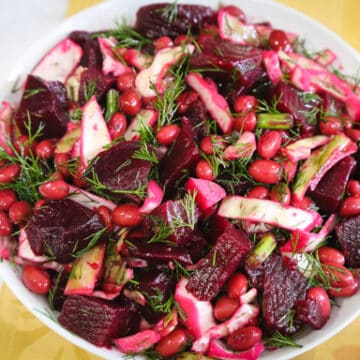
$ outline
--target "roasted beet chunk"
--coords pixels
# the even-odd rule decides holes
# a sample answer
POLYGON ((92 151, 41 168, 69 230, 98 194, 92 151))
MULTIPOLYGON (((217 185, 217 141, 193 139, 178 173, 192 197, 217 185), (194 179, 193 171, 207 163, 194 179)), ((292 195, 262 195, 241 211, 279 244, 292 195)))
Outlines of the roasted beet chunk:
POLYGON ((146 218, 144 224, 149 233, 154 235, 158 232, 161 225, 168 225, 174 229, 173 233, 169 236, 169 240, 179 245, 186 245, 191 239, 193 231, 191 227, 186 225, 193 222, 195 226, 198 219, 199 213, 196 206, 194 204, 194 211, 190 220, 186 212, 187 202, 186 198, 181 200, 170 200, 165 202, 156 209, 150 216, 146 218))
POLYGON ((187 290, 200 300, 211 300, 216 296, 227 280, 240 264, 251 248, 251 243, 240 230, 238 230, 234 228, 229 229, 218 238, 216 243, 208 254, 198 262, 198 267, 192 275, 187 285, 187 290))
POLYGON ((356 165, 355 159, 349 156, 342 160, 335 166, 330 169, 324 176, 319 183, 314 191, 309 194, 315 202, 324 212, 328 213, 332 213, 336 212, 339 206, 345 192, 348 181, 350 177, 355 169, 356 165))
POLYGON ((132 158, 136 150, 139 150, 140 146, 138 142, 124 141, 100 153, 98 157, 90 169, 89 178, 92 174, 96 174, 98 181, 108 188, 111 195, 121 199, 129 199, 137 201, 140 198, 121 193, 122 191, 131 192, 136 190, 141 187, 145 187, 148 181, 148 176, 150 171, 151 165, 150 161, 141 160, 132 158))
POLYGON ((69 36, 71 40, 72 40, 82 47, 84 53, 80 62, 81 65, 88 68, 95 67, 101 68, 103 59, 102 56, 98 41, 96 38, 93 38, 91 33, 84 31, 73 31, 69 36))
POLYGON ((84 104, 92 96, 90 95, 94 94, 99 102, 105 94, 111 87, 114 84, 115 78, 109 75, 103 75, 100 69, 96 68, 97 67, 92 67, 82 72, 80 85, 79 92, 79 100, 80 104, 84 104))
POLYGON ((181 264, 186 265, 192 264, 192 261, 188 251, 185 247, 174 246, 163 243, 149 243, 145 241, 137 240, 132 240, 132 246, 128 247, 129 251, 133 256, 138 257, 143 259, 166 263, 175 260, 181 264))
POLYGON ((296 318, 300 321, 309 325, 316 329, 320 329, 324 326, 328 319, 329 318, 324 316, 319 302, 313 299, 308 299, 301 301, 296 302, 296 318))
POLYGON ((52 138, 61 138, 65 133, 67 124, 69 120, 69 111, 67 99, 66 90, 62 83, 57 81, 51 82, 47 82, 35 76, 29 75, 26 82, 24 93, 15 118, 16 123, 23 134, 27 134, 26 124, 31 120, 31 129, 32 133, 36 132, 42 123, 44 127, 41 132, 41 139, 52 138))
POLYGON ((78 296, 69 296, 65 302, 58 320, 62 326, 92 343, 98 346, 107 346, 111 344, 111 340, 118 337, 127 335, 131 327, 131 323, 136 315, 133 309, 117 305, 104 300, 92 297, 78 296))
POLYGON ((347 267, 360 268, 360 215, 359 215, 343 221, 336 226, 336 233, 342 249, 345 256, 347 267))
POLYGON ((98 215, 91 210, 69 199, 55 201, 49 201, 45 206, 40 208, 29 221, 25 229, 30 245, 35 254, 40 255, 44 254, 55 257, 58 261, 63 263, 73 261, 75 254, 86 247, 91 239, 91 236, 101 230, 103 226, 98 215))
POLYGON ((156 322, 165 315, 161 310, 161 306, 169 299, 171 293, 173 293, 175 286, 175 282, 171 272, 164 268, 153 268, 149 267, 145 270, 138 270, 135 276, 139 284, 134 288, 143 294, 147 300, 147 304, 142 310, 143 315, 151 324, 156 322))
POLYGON ((188 33, 189 31, 194 34, 198 32, 202 23, 204 20, 213 21, 215 18, 215 13, 210 7, 193 5, 176 5, 169 3, 163 4, 154 4, 141 7, 137 12, 135 29, 141 34, 150 39, 155 39, 164 36, 168 36, 174 38, 180 35, 188 33))
POLYGON ((217 38, 210 38, 201 43, 201 51, 195 51, 190 58, 190 65, 192 69, 201 68, 208 68, 221 69, 225 71, 211 71, 205 74, 221 82, 229 82, 233 84, 237 87, 242 87, 251 88, 258 80, 264 76, 265 72, 262 63, 261 51, 259 49, 235 44, 229 41, 222 40, 217 38))
POLYGON ((316 122, 309 120, 312 118, 307 114, 316 107, 320 107, 321 103, 322 102, 315 98, 310 98, 308 101, 305 96, 303 96, 304 93, 298 90, 293 86, 284 82, 279 82, 276 88, 275 94, 278 100, 279 98, 278 109, 283 112, 290 113, 294 118, 297 124, 299 124, 301 131, 303 135, 311 136, 315 131, 316 122))
POLYGON ((298 331, 300 324, 294 317, 295 306, 296 302, 305 299, 307 284, 305 277, 297 270, 295 266, 285 264, 283 258, 278 255, 271 255, 265 262, 273 262, 272 266, 272 271, 266 271, 263 276, 263 301, 262 306, 265 325, 269 332, 273 332, 277 330, 283 334, 291 334, 298 331))
POLYGON ((186 118, 183 118, 181 131, 173 146, 166 154, 159 164, 160 178, 161 182, 168 188, 171 189, 183 177, 185 172, 192 168, 200 158, 200 152, 194 140, 195 134, 193 129, 189 122, 186 118))

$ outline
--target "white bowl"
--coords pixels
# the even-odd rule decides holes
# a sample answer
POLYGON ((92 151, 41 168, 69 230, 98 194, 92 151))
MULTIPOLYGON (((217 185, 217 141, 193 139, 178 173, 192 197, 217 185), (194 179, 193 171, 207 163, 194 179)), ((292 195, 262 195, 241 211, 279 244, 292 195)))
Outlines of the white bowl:
MULTIPOLYGON (((11 89, 17 84, 21 84, 26 75, 48 49, 73 30, 99 30, 113 27, 115 19, 120 19, 124 16, 129 24, 134 22, 136 10, 141 6, 151 2, 144 0, 123 0, 106 2, 86 10, 70 18, 44 38, 38 41, 20 60, 9 75, 6 84, 1 84, 0 93, 0 100, 18 101, 20 96, 19 92, 11 93, 11 89)), ((330 48, 338 55, 346 73, 353 74, 358 70, 360 62, 359 54, 334 33, 310 18, 294 10, 279 4, 264 0, 234 0, 221 2, 235 4, 244 10, 246 14, 257 20, 269 20, 274 26, 292 31, 308 39, 308 44, 314 49, 330 48)), ((91 353, 107 359, 117 359, 125 358, 115 349, 99 348, 69 332, 41 312, 49 308, 43 297, 33 294, 24 287, 19 277, 19 273, 7 261, 0 262, 0 274, 8 286, 22 303, 38 318, 47 326, 67 340, 91 353)), ((311 349, 333 336, 360 315, 360 292, 353 297, 338 301, 340 307, 333 307, 331 318, 322 330, 305 332, 299 337, 298 342, 303 348, 285 348, 263 354, 260 359, 287 360, 311 349)), ((180 0, 179 4, 184 2, 208 5, 215 7, 219 4, 218 0, 180 0)))

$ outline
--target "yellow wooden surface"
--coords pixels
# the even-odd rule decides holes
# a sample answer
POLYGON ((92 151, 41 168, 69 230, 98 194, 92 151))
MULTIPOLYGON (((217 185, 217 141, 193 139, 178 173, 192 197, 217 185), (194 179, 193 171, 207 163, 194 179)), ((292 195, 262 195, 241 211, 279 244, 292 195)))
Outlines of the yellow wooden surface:
MULTIPOLYGON (((24 308, 4 285, 0 293, 0 359, 9 360, 26 360, 30 359, 43 360, 96 360, 99 358, 86 352, 67 342, 44 326, 24 308)), ((360 52, 360 25, 359 21, 360 11, 360 0, 278 0, 283 3, 299 10, 318 20, 336 32, 360 52)), ((301 356, 295 360, 360 360, 360 318, 337 335, 323 344, 301 356)), ((71 15, 87 7, 100 2, 100 0, 70 0, 67 15, 71 15)))

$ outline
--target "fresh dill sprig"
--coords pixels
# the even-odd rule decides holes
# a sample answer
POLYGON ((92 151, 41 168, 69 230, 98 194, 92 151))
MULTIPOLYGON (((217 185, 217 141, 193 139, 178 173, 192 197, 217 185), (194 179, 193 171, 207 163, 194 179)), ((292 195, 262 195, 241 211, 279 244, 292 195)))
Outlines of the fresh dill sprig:
POLYGON ((85 82, 83 86, 83 97, 85 102, 89 101, 92 96, 95 95, 96 89, 96 84, 94 80, 90 80, 86 82, 85 82))
POLYGON ((0 159, 5 160, 12 164, 18 165, 20 168, 20 174, 13 182, 0 184, 0 189, 11 189, 16 192, 17 195, 20 200, 25 200, 32 204, 34 204, 40 197, 37 187, 47 180, 48 174, 52 171, 46 162, 42 162, 30 149, 28 156, 25 152, 25 146, 31 145, 41 134, 44 127, 44 123, 41 123, 37 130, 33 134, 31 124, 31 119, 28 112, 28 120, 25 124, 28 135, 28 141, 23 145, 19 143, 19 150, 16 149, 12 143, 8 143, 9 148, 11 149, 13 154, 10 156, 4 148, 0 147, 0 159))
POLYGON ((176 101, 180 94, 184 91, 186 87, 184 79, 189 69, 189 61, 188 63, 189 56, 185 56, 180 63, 172 67, 169 71, 169 73, 172 78, 172 82, 167 85, 163 94, 159 93, 155 85, 152 86, 152 87, 156 94, 156 100, 153 101, 153 105, 155 109, 158 113, 158 119, 157 123, 159 129, 165 125, 173 123, 179 120, 175 116, 178 106, 176 101))
POLYGON ((133 195, 138 197, 143 200, 146 196, 146 184, 138 184, 138 187, 134 189, 112 189, 102 183, 99 179, 98 175, 95 172, 93 167, 90 175, 85 176, 85 180, 90 184, 93 192, 98 195, 107 199, 113 200, 111 194, 118 195, 133 195))
POLYGON ((131 157, 134 159, 138 159, 148 161, 154 164, 158 164, 159 162, 158 158, 154 150, 148 145, 144 142, 143 142, 138 150, 135 151, 131 157))
POLYGON ((164 18, 166 18, 167 21, 171 23, 176 19, 178 8, 177 6, 178 0, 176 0, 171 3, 158 10, 164 18))
POLYGON ((152 219, 152 228, 153 236, 146 242, 151 243, 163 243, 172 244, 174 243, 168 240, 169 236, 173 234, 174 233, 174 229, 169 225, 160 217, 149 215, 152 219))
POLYGON ((46 89, 44 88, 34 88, 32 89, 28 89, 24 91, 24 99, 27 99, 39 93, 46 91, 46 89))
POLYGON ((103 228, 92 234, 91 234, 84 239, 85 240, 89 240, 89 241, 86 247, 76 252, 78 244, 79 243, 75 243, 75 246, 72 252, 72 256, 75 258, 78 258, 93 248, 107 231, 107 228, 103 228))
POLYGON ((49 308, 45 307, 44 310, 42 310, 35 308, 33 310, 46 317, 52 321, 56 323, 58 323, 58 321, 54 314, 53 313, 49 308))
POLYGON ((74 109, 70 112, 71 120, 76 121, 78 121, 82 119, 82 110, 80 108, 76 108, 74 109))
POLYGON ((282 93, 280 96, 276 97, 274 97, 270 104, 265 100, 260 99, 258 100, 258 104, 256 110, 256 112, 261 113, 278 114, 282 113, 277 108, 281 100, 282 96, 282 93))
POLYGON ((181 264, 176 260, 173 260, 173 263, 175 267, 174 271, 175 273, 176 278, 179 279, 182 277, 191 277, 191 273, 195 270, 188 270, 181 264))
POLYGON ((264 341, 265 346, 272 347, 282 348, 285 347, 293 347, 300 348, 303 346, 299 344, 298 344, 292 339, 289 337, 282 334, 278 331, 275 331, 273 335, 269 338, 264 341))
POLYGON ((95 37, 114 37, 118 42, 116 46, 118 48, 135 48, 139 49, 146 45, 152 44, 151 40, 146 38, 139 33, 132 27, 126 24, 126 20, 123 18, 122 22, 116 21, 116 28, 108 31, 94 34, 95 37))
POLYGON ((54 309, 54 299, 59 286, 60 281, 63 273, 61 270, 57 275, 54 285, 50 288, 48 294, 48 298, 51 309, 54 309))
POLYGON ((196 198, 196 190, 191 194, 187 192, 180 201, 185 214, 185 216, 181 216, 184 214, 179 213, 173 218, 171 222, 171 226, 175 229, 182 227, 187 227, 194 231, 197 217, 196 214, 197 210, 195 198, 196 198))
POLYGON ((297 37, 293 46, 295 52, 299 53, 310 59, 313 59, 317 54, 317 52, 309 50, 306 45, 306 40, 305 38, 297 37))

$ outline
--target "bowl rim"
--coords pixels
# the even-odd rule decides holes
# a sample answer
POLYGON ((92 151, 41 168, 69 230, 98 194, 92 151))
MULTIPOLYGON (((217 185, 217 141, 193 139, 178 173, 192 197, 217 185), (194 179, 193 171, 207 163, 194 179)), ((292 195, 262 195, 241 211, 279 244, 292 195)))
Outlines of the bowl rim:
MULTIPOLYGON (((12 84, 16 84, 19 80, 19 76, 28 73, 24 70, 30 66, 23 66, 26 59, 35 57, 39 60, 46 50, 50 48, 70 31, 76 29, 76 23, 81 19, 97 12, 102 12, 119 6, 118 0, 110 0, 87 8, 61 22, 51 32, 35 41, 31 48, 28 48, 11 69, 4 84, 0 84, 0 99, 6 98, 9 94, 12 84)), ((0 263, 0 275, 4 282, 18 299, 30 312, 50 329, 64 338, 71 343, 95 355, 109 359, 118 359, 125 356, 118 351, 114 351, 111 349, 101 348, 94 345, 67 330, 44 314, 30 305, 29 296, 32 300, 37 302, 41 296, 33 294, 25 288, 7 261, 0 263)), ((281 3, 265 0, 251 0, 253 6, 264 6, 272 8, 278 11, 285 12, 297 18, 302 22, 308 23, 317 28, 326 35, 327 40, 334 40, 338 43, 360 64, 360 53, 349 44, 339 35, 311 17, 295 9, 281 3)), ((310 350, 329 339, 347 326, 360 315, 360 308, 355 312, 339 325, 326 329, 325 333, 320 340, 314 340, 304 345, 299 349, 293 348, 290 355, 292 358, 310 350)), ((178 3, 198 4, 209 5, 213 7, 216 1, 198 0, 179 0, 178 3)), ((136 9, 141 6, 152 3, 163 3, 169 1, 163 0, 156 1, 140 0, 135 0, 136 9)), ((246 0, 224 0, 223 4, 232 4, 244 7, 246 0)), ((289 359, 289 354, 279 354, 280 350, 276 352, 276 359, 281 360, 289 359)), ((268 18, 271 22, 271 13, 268 18)), ((360 292, 357 294, 360 299, 360 292)), ((112 25, 109 20, 109 25, 112 25)))

